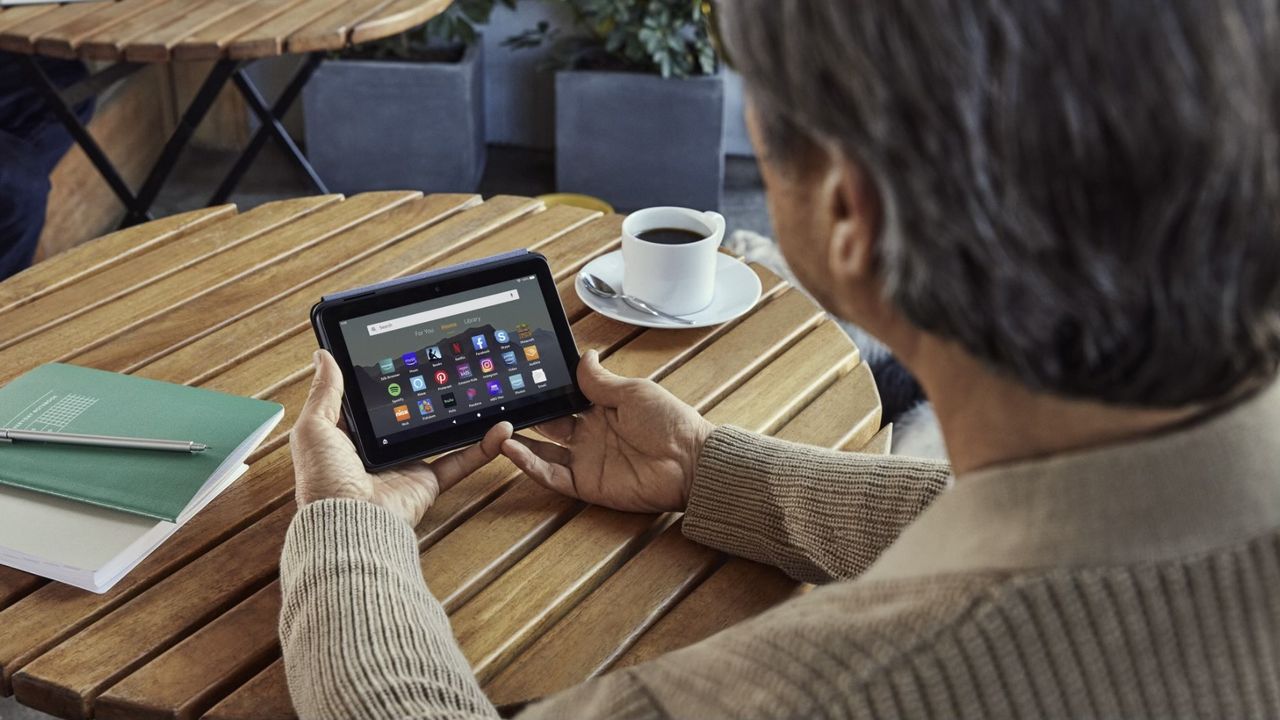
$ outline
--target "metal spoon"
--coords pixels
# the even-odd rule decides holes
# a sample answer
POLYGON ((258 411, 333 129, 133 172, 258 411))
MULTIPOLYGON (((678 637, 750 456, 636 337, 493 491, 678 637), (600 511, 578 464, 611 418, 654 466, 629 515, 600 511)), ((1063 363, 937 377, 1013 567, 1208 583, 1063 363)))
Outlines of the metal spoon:
POLYGON ((591 293, 602 298, 619 299, 629 306, 641 312, 683 324, 693 324, 690 320, 658 310, 642 300, 620 293, 605 281, 589 273, 583 272, 581 276, 585 287, 591 293))

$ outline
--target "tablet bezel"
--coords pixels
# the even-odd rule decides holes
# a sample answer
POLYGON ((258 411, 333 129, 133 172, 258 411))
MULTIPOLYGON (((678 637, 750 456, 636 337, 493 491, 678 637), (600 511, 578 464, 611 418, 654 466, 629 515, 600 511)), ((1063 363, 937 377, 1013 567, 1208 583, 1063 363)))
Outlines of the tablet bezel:
POLYGON ((469 445, 479 441, 495 423, 506 420, 519 429, 584 410, 591 406, 577 386, 577 368, 580 358, 551 270, 545 258, 538 253, 529 253, 516 259, 483 263, 454 272, 444 271, 430 276, 381 286, 353 296, 321 302, 313 309, 312 319, 320 345, 332 353, 342 372, 346 391, 343 396, 343 409, 349 430, 367 470, 376 471, 469 445), (479 418, 469 418, 465 424, 441 428, 420 437, 384 447, 374 434, 339 322, 525 277, 535 275, 572 381, 570 386, 550 391, 549 396, 531 405, 503 411, 487 407, 479 418))

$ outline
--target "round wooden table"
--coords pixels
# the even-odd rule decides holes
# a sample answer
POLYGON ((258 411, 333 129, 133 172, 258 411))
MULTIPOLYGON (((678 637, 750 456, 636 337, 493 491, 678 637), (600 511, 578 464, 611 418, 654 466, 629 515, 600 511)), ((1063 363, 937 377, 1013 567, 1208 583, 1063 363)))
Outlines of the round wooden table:
MULTIPOLYGON (((382 192, 351 197, 323 196, 276 202, 239 214, 230 205, 202 210, 123 230, 54 258, 0 285, 0 384, 44 362, 61 361, 269 399, 284 404, 288 418, 251 458, 251 470, 107 594, 95 595, 0 566, 0 691, 57 716, 72 718, 292 718, 278 647, 278 558, 294 508, 287 430, 306 396, 315 341, 308 322, 308 307, 325 292, 526 247, 544 254, 552 265, 580 349, 597 348, 615 373, 651 377, 716 421, 823 446, 885 451, 879 399, 871 374, 848 338, 807 297, 758 266, 765 297, 750 314, 724 326, 694 330, 644 330, 589 312, 573 291, 574 274, 590 259, 618 247, 621 217, 524 198, 382 192)), ((461 645, 494 701, 502 705, 534 698, 691 643, 777 604, 804 589, 774 569, 720 554, 683 538, 678 517, 617 513, 547 492, 501 458, 442 495, 418 528, 425 580, 447 608, 461 645)))
POLYGON ((151 219, 150 209, 187 143, 227 83, 232 82, 262 126, 207 203, 213 205, 225 203, 268 139, 275 138, 287 154, 306 173, 318 192, 327 193, 327 187, 280 122, 328 51, 387 37, 422 24, 447 9, 453 0, 98 0, 60 5, 50 3, 0 8, 0 50, 27 55, 26 76, 88 157, 126 208, 125 226, 151 219), (147 64, 171 61, 215 60, 149 173, 135 192, 72 110, 78 103, 96 96, 147 64), (270 107, 242 66, 247 62, 287 54, 307 54, 306 60, 270 107), (56 86, 33 58, 37 55, 57 58, 115 62, 69 89, 56 86))

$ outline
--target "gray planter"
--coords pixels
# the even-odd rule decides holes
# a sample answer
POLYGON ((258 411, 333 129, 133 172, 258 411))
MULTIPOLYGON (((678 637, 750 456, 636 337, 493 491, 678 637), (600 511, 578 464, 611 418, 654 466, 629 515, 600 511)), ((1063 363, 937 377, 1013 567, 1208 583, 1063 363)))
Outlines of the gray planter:
POLYGON ((478 188, 485 162, 482 44, 470 44, 458 63, 426 63, 365 60, 331 60, 323 62, 304 90, 303 100, 308 157, 331 189, 344 193, 390 189, 410 189, 428 192, 469 192, 478 188))
POLYGON ((580 71, 562 71, 556 76, 556 157, 558 190, 599 196, 622 210, 661 205, 675 205, 707 210, 720 209, 724 175, 724 86, 721 76, 673 79, 634 73, 580 71))

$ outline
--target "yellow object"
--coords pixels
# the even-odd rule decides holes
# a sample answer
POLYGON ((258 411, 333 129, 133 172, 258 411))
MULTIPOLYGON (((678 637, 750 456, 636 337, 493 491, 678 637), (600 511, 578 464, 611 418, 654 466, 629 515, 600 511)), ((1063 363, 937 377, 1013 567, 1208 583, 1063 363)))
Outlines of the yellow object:
POLYGON ((569 193, 553 193, 539 196, 537 199, 543 202, 547 206, 565 205, 599 211, 606 214, 612 214, 616 211, 611 205, 603 200, 588 195, 569 193))

